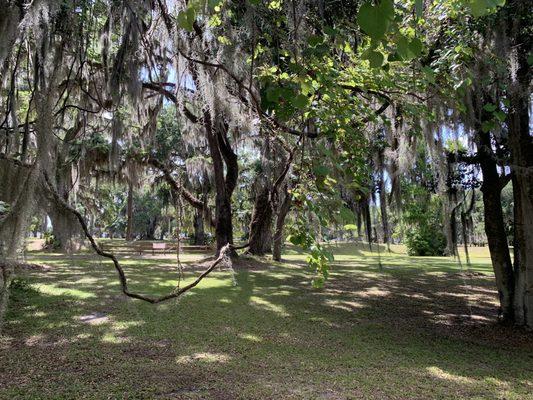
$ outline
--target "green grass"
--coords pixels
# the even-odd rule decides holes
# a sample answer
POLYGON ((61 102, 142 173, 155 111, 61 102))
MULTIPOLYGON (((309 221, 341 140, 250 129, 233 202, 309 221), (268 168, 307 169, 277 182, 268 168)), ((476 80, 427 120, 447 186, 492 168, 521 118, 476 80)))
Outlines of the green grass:
MULTIPOLYGON (((31 253, 29 261, 51 265, 50 271, 25 271, 16 282, 4 337, 0 340, 0 399, 106 399, 110 398, 213 399, 256 398, 339 399, 533 399, 533 341, 531 334, 496 325, 496 301, 488 256, 485 249, 474 249, 472 270, 478 274, 461 274, 458 264, 447 258, 409 258, 396 246, 391 254, 381 249, 381 269, 375 254, 362 247, 344 244, 331 246, 337 256, 325 289, 313 290, 304 265, 305 256, 294 249, 289 250, 284 263, 273 263, 265 259, 245 259, 238 262, 234 273, 224 270, 215 272, 184 298, 155 306, 122 297, 111 265, 92 256, 31 253)), ((163 293, 173 288, 177 274, 171 257, 122 257, 133 289, 148 294, 163 293)), ((184 255, 185 266, 192 264, 203 255, 184 255)), ((198 272, 186 271, 187 280, 198 272)))

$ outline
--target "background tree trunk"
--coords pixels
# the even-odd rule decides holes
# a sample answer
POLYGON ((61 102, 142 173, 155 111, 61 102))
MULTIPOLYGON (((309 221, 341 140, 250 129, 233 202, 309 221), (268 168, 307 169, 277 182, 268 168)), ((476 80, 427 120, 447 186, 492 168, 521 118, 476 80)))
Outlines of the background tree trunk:
POLYGON ((283 245, 285 241, 284 232, 284 226, 287 214, 290 210, 291 204, 292 203, 290 194, 285 191, 285 195, 277 214, 274 234, 273 239, 273 259, 276 261, 281 261, 281 254, 283 245))
POLYGON ((193 243, 195 245, 205 245, 206 242, 204 226, 204 222, 202 212, 199 210, 195 210, 194 218, 193 223, 194 230, 193 243))
POLYGON ((127 209, 127 218, 126 237, 126 241, 132 241, 133 239, 133 182, 130 180, 128 180, 128 186, 127 209))
POLYGON ((272 207, 270 201, 270 188, 266 185, 256 194, 250 227, 249 249, 249 253, 256 255, 263 255, 271 251, 272 243, 272 233, 271 229, 272 221, 272 207))

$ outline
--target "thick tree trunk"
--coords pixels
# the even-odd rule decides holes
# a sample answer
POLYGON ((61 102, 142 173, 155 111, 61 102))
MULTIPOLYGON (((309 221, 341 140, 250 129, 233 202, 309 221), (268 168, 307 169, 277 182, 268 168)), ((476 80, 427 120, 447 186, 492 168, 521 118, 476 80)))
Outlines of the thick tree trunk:
POLYGON ((272 222, 272 207, 270 201, 270 192, 269 187, 264 187, 256 194, 255 199, 253 212, 250 226, 249 253, 256 255, 263 255, 271 251, 272 243, 272 232, 271 228, 272 222))
POLYGON ((129 181, 128 184, 127 210, 127 218, 126 237, 126 241, 132 241, 133 239, 133 185, 131 181, 129 181))
POLYGON ((477 136, 478 155, 483 176, 483 182, 481 188, 483 196, 485 229, 491 258, 496 280, 500 303, 500 315, 503 321, 509 322, 514 320, 514 309, 513 305, 514 291, 514 276, 506 234, 501 201, 501 192, 503 188, 502 180, 498 174, 496 161, 492 151, 490 134, 478 129, 477 136))
POLYGON ((229 243, 233 243, 233 234, 232 211, 230 199, 222 193, 217 193, 216 198, 216 228, 215 228, 217 251, 217 256, 224 245, 229 243))
POLYGON ((200 210, 196 210, 194 216, 193 225, 194 229, 193 244, 196 245, 205 245, 206 241, 205 237, 204 222, 202 213, 200 210))
MULTIPOLYGON (((233 228, 231 198, 237 183, 238 171, 237 155, 232 150, 227 137, 228 125, 220 120, 214 125, 208 110, 204 111, 204 125, 207 135, 209 149, 213 164, 215 179, 216 196, 215 200, 216 210, 216 225, 215 229, 217 250, 216 253, 218 255, 221 249, 228 243, 233 244, 233 228), (227 173, 224 176, 224 165, 227 173)), ((237 255, 233 251, 232 256, 237 255)))
MULTIPOLYGON (((78 223, 74 217, 59 205, 52 201, 50 204, 50 209, 49 214, 52 224, 52 232, 60 250, 67 251, 76 249, 78 243, 74 242, 79 238, 80 231, 78 223)), ((70 164, 59 167, 56 173, 56 187, 59 194, 66 200, 67 200, 72 187, 71 166, 70 164)))
POLYGON ((287 214, 290 210, 291 204, 291 197, 289 193, 285 193, 283 201, 279 208, 277 215, 274 234, 273 239, 273 259, 276 261, 281 261, 281 254, 283 245, 285 240, 284 233, 284 226, 287 214))
MULTIPOLYGON (((529 127, 530 118, 529 114, 530 98, 530 93, 527 89, 530 83, 531 77, 530 67, 527 58, 532 50, 531 37, 527 38, 526 30, 531 28, 519 24, 515 29, 514 35, 519 45, 514 46, 516 53, 513 58, 516 58, 518 67, 515 77, 511 76, 511 84, 509 90, 510 107, 508 116, 509 130, 509 145, 511 153, 511 169, 513 173, 514 221, 514 238, 515 294, 514 302, 515 322, 520 325, 533 329, 533 137, 530 132, 529 127)), ((523 12, 527 13, 529 9, 526 1, 517 1, 517 6, 522 8, 523 12)), ((513 22, 518 24, 518 20, 513 22)))
POLYGON ((14 267, 7 262, 2 263, 4 264, 0 264, 0 332, 1 334, 4 321, 5 314, 7 310, 9 298, 10 285, 13 279, 14 275, 14 267))
POLYGON ((500 196, 499 182, 494 182, 486 181, 485 175, 482 188, 484 208, 485 232, 486 234, 497 286, 500 302, 502 320, 511 321, 514 319, 513 305, 514 287, 514 277, 507 239, 506 235, 500 196))

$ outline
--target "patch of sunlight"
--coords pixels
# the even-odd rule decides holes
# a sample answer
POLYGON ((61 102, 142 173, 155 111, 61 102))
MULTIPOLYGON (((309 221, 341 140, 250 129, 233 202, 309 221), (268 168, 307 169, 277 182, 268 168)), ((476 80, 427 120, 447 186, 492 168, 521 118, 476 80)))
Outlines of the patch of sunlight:
POLYGON ((43 336, 45 335, 38 334, 37 335, 33 335, 26 339, 24 343, 26 344, 24 345, 31 347, 39 344, 43 342, 45 337, 43 336))
POLYGON ((33 313, 32 316, 37 317, 45 317, 49 314, 42 311, 37 311, 33 313))
POLYGON ((378 286, 374 286, 374 287, 367 288, 360 292, 357 292, 357 295, 361 297, 384 297, 390 295, 390 291, 379 287, 378 286))
POLYGON ((310 322, 317 323, 321 323, 331 328, 340 328, 341 326, 340 324, 333 322, 332 322, 327 319, 323 317, 311 317, 308 319, 310 322))
POLYGON ((145 323, 142 321, 120 321, 112 323, 112 329, 116 331, 122 331, 133 327, 137 327, 142 325, 145 323))
POLYGON ((44 294, 55 296, 65 296, 74 297, 80 299, 96 298, 95 294, 77 289, 61 288, 54 285, 38 284, 39 285, 34 285, 35 289, 39 291, 44 294))
POLYGON ((100 279, 93 277, 85 277, 77 279, 75 283, 78 284, 94 284, 99 282, 100 280, 100 279))
POLYGON ((181 356, 176 358, 176 362, 180 364, 185 364, 198 362, 209 363, 224 363, 230 360, 231 356, 221 353, 199 352, 201 353, 195 353, 191 355, 181 356))
POLYGON ((457 375, 452 374, 445 371, 435 366, 426 368, 431 376, 440 379, 445 380, 456 383, 465 384, 473 384, 476 382, 474 379, 457 375))
POLYGON ((496 386, 506 389, 510 389, 511 387, 511 385, 507 382, 503 381, 493 377, 486 377, 483 381, 487 383, 496 386))
POLYGON ((130 342, 132 340, 128 337, 120 336, 116 335, 112 332, 106 332, 102 337, 101 341, 105 343, 118 344, 130 342))
POLYGON ((355 309, 360 308, 364 308, 364 305, 361 303, 353 301, 349 301, 335 300, 327 299, 329 300, 325 300, 325 304, 333 308, 341 309, 347 311, 352 311, 355 309))
POLYGON ((269 273, 269 277, 279 279, 286 279, 291 277, 292 275, 293 274, 286 273, 282 273, 276 272, 278 273, 269 273))
POLYGON ((292 292, 289 290, 276 290, 275 293, 271 294, 274 296, 292 296, 293 292, 292 292))
POLYGON ((265 310, 274 312, 284 317, 286 317, 290 316, 290 314, 286 312, 284 307, 283 306, 274 304, 260 297, 255 296, 251 296, 250 299, 250 303, 252 303, 260 308, 264 309, 265 310))
MULTIPOLYGON (((233 286, 231 278, 224 271, 224 275, 214 271, 214 272, 204 279, 198 284, 197 288, 213 288, 222 287, 233 286)), ((180 286, 182 287, 192 282, 197 278, 197 273, 180 282, 180 286)), ((169 280, 165 282, 165 284, 174 286, 178 284, 176 280, 169 280)))
POLYGON ((90 325, 102 325, 107 323, 110 322, 110 318, 104 314, 102 313, 97 312, 93 313, 81 316, 75 316, 74 318, 81 322, 86 323, 90 325))
POLYGON ((251 334, 238 334, 237 336, 242 339, 254 342, 262 342, 263 340, 259 336, 251 334))
POLYGON ((227 298, 221 298, 220 297, 219 302, 227 304, 231 304, 231 300, 227 298))
POLYGON ((88 339, 92 336, 90 334, 86 333, 83 333, 76 335, 76 339, 83 340, 88 339))

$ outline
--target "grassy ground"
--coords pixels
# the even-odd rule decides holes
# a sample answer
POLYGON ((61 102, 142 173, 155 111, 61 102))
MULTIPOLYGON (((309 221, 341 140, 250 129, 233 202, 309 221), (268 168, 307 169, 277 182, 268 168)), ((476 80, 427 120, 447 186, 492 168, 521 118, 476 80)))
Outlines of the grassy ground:
MULTIPOLYGON (((0 342, 0 399, 88 399, 129 398, 293 399, 533 399, 533 339, 530 333, 513 333, 510 329, 496 325, 496 299, 486 250, 474 249, 472 273, 461 273, 457 263, 445 258, 408 258, 396 247, 390 254, 381 249, 381 269, 375 254, 353 245, 333 246, 336 256, 332 276, 323 290, 312 290, 302 254, 290 250, 282 264, 256 259, 240 259, 234 273, 224 270, 214 273, 183 299, 156 306, 121 297, 112 266, 89 255, 64 256, 59 254, 31 253, 29 261, 49 265, 48 271, 23 271, 15 286, 5 335, 0 342)), ((122 256, 134 290, 156 294, 173 288, 177 274, 171 256, 122 256)), ((198 273, 191 265, 206 255, 185 255, 186 278, 198 273)))

